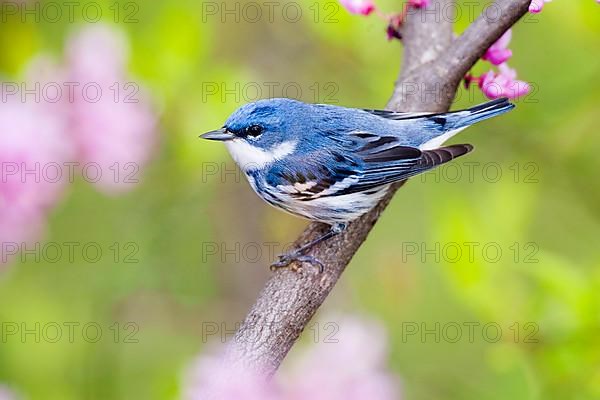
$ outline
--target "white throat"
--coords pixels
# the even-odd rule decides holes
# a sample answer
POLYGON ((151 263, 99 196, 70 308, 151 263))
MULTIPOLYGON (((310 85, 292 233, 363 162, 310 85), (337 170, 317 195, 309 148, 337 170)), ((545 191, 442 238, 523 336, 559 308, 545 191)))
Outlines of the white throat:
POLYGON ((297 141, 290 141, 279 144, 270 149, 266 150, 254 146, 242 139, 235 139, 225 142, 228 149, 235 162, 238 164, 243 171, 249 171, 263 168, 268 165, 276 161, 281 159, 290 154, 294 151, 297 145, 297 141))

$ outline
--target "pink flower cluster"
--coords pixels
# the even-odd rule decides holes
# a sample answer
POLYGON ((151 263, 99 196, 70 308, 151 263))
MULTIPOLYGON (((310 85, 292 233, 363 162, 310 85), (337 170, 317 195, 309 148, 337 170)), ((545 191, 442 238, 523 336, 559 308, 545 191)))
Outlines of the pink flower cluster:
POLYGON ((510 68, 507 64, 501 64, 499 67, 499 72, 490 71, 481 76, 478 80, 479 87, 486 96, 491 99, 504 98, 514 99, 526 95, 530 90, 530 85, 526 82, 516 79, 517 74, 515 70, 510 68))
POLYGON ((352 317, 336 318, 338 330, 331 340, 319 342, 308 349, 276 380, 267 378, 240 366, 233 366, 224 362, 221 356, 202 356, 194 365, 190 371, 186 385, 185 400, 205 400, 209 399, 230 400, 358 400, 366 399, 381 400, 399 400, 399 389, 397 381, 385 368, 386 348, 387 343, 383 328, 377 324, 352 317))
POLYGON ((498 67, 498 72, 491 70, 479 77, 475 77, 468 75, 464 78, 467 86, 472 82, 477 82, 479 87, 488 98, 493 99, 504 97, 514 99, 526 95, 530 90, 530 85, 523 81, 517 80, 517 74, 515 70, 510 68, 506 63, 512 56, 512 51, 508 48, 513 32, 509 29, 487 50, 481 59, 489 62, 493 65, 498 67))
MULTIPOLYGON (((108 26, 98 25, 78 32, 68 40, 66 62, 60 66, 45 57, 39 57, 30 63, 20 90, 16 92, 6 83, 2 85, 0 115, 0 243, 26 243, 40 236, 49 213, 57 203, 71 179, 72 165, 94 165, 95 175, 94 183, 98 189, 106 193, 116 193, 129 189, 132 185, 116 179, 111 168, 116 163, 142 165, 149 159, 156 140, 155 126, 157 121, 147 100, 141 96, 137 102, 131 103, 116 101, 109 87, 126 81, 127 48, 124 36, 108 26), (87 85, 96 91, 100 88, 102 95, 89 99, 82 88, 87 85), (67 81, 74 90, 65 90, 67 81), (61 87, 60 97, 53 88, 61 87)), ((3 256, 0 265, 9 261, 3 256)))
POLYGON ((494 65, 499 65, 504 63, 512 57, 512 51, 507 48, 512 38, 512 31, 513 30, 509 29, 487 50, 482 59, 488 61, 494 65))
MULTIPOLYGON (((65 185, 65 176, 50 181, 36 176, 43 166, 53 163, 61 164, 72 159, 75 153, 73 144, 67 132, 68 120, 64 117, 62 105, 32 101, 24 102, 18 97, 8 96, 6 90, 2 92, 3 102, 0 113, 0 243, 21 243, 37 236, 43 228, 47 213, 59 198, 65 185)), ((28 73, 32 75, 48 73, 46 60, 39 59, 28 73)), ((7 259, 3 256, 0 265, 7 259)))
MULTIPOLYGON (((508 48, 513 32, 509 29, 487 50, 482 59, 489 62, 493 65, 498 66, 498 72, 491 70, 479 77, 474 77, 468 74, 465 78, 465 82, 467 86, 472 82, 477 82, 481 90, 488 98, 493 99, 504 97, 514 99, 525 95, 530 92, 530 85, 526 82, 517 79, 517 71, 509 67, 506 63, 512 56, 512 51, 508 48)), ((529 12, 534 13, 538 13, 542 11, 544 4, 552 0, 532 0, 529 7, 529 12)), ((599 4, 600 0, 596 0, 599 4)))

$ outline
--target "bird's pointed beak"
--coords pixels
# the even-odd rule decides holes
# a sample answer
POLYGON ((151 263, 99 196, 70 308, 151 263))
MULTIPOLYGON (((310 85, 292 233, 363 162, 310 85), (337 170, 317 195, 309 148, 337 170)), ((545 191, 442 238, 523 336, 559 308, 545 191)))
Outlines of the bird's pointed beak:
POLYGON ((234 139, 234 135, 225 128, 221 128, 221 129, 216 130, 205 133, 199 136, 201 138, 210 140, 223 141, 228 141, 234 139))

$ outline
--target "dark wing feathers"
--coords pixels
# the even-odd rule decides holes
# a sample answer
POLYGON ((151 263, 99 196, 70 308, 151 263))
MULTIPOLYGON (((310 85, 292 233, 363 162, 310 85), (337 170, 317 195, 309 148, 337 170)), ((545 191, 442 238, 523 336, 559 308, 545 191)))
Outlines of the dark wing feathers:
POLYGON ((368 164, 383 163, 389 163, 404 162, 408 160, 416 159, 421 156, 422 152, 417 148, 406 146, 396 146, 394 147, 389 147, 385 149, 365 154, 362 159, 368 164))
POLYGON ((418 164, 420 168, 424 168, 429 169, 452 160, 453 159, 461 156, 473 150, 473 146, 469 144, 457 144, 436 149, 423 151, 422 156, 418 164))
POLYGON ((458 144, 431 150, 422 151, 417 148, 402 145, 386 146, 382 149, 378 148, 370 148, 366 151, 360 151, 356 154, 364 161, 363 169, 360 174, 357 182, 349 186, 337 194, 350 194, 393 183, 411 177, 461 156, 471 151, 473 147, 468 144, 458 144))
POLYGON ((423 151, 414 147, 400 145, 398 139, 392 136, 380 136, 365 132, 353 132, 351 135, 359 139, 354 143, 357 149, 349 149, 344 153, 334 150, 326 153, 329 161, 324 160, 322 150, 318 157, 311 157, 312 162, 306 159, 298 160, 287 168, 271 171, 269 184, 280 188, 296 199, 307 201, 321 197, 335 196, 360 192, 390 184, 411 177, 470 152, 473 147, 468 144, 461 144, 423 151), (303 165, 304 171, 298 172, 298 164, 303 165))

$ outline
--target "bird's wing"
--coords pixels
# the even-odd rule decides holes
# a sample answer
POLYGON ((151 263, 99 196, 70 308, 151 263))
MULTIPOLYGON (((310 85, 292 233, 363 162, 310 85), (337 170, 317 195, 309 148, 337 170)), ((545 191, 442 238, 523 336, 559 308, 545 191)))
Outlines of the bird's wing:
POLYGON ((472 146, 467 144, 454 145, 433 150, 422 151, 414 147, 401 145, 396 137, 376 135, 368 132, 353 132, 349 135, 356 139, 348 143, 349 148, 321 151, 308 157, 288 162, 271 171, 269 184, 300 200, 310 200, 322 197, 342 195, 366 191, 409 178, 467 153, 472 150, 472 146))
POLYGON ((473 147, 468 144, 462 144, 449 146, 431 150, 421 150, 415 147, 402 145, 395 136, 383 136, 365 132, 355 132, 351 134, 363 140, 353 154, 362 162, 362 169, 357 183, 343 190, 342 194, 358 192, 385 185, 412 177, 467 153, 471 151, 473 147))

